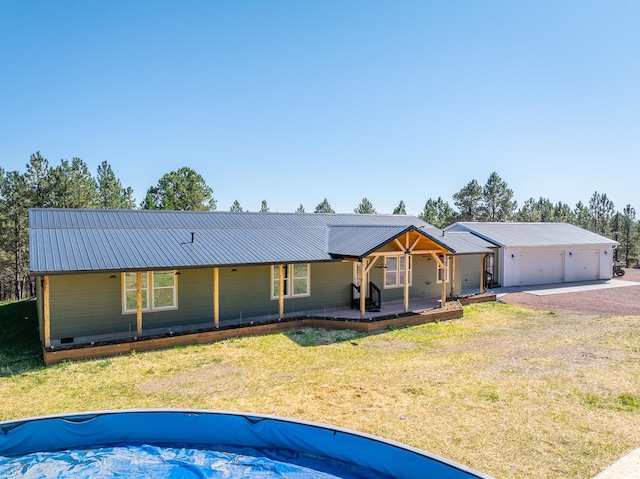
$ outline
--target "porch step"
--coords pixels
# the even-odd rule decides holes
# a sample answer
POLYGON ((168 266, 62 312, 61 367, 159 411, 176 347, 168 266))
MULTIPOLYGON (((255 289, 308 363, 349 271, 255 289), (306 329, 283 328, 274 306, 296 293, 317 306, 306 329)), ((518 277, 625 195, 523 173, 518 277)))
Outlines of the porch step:
MULTIPOLYGON (((380 305, 376 304, 372 301, 368 299, 365 302, 365 310, 369 312, 380 312, 380 305)), ((360 300, 358 299, 353 299, 352 302, 352 309, 359 309, 360 307, 360 300)))

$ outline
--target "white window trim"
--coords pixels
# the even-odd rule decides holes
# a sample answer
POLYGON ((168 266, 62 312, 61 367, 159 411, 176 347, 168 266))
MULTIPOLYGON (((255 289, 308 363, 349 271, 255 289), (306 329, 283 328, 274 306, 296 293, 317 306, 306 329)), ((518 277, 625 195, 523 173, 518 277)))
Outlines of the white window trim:
MULTIPOLYGON (((293 285, 293 276, 294 264, 286 264, 284 265, 287 270, 288 275, 286 284, 289 288, 289 292, 285 291, 284 298, 294 298, 307 297, 311 296, 311 282, 310 263, 306 263, 307 270, 307 274, 306 278, 307 282, 307 292, 300 294, 292 294, 291 289, 293 285)), ((274 294, 275 289, 275 285, 279 278, 277 277, 278 265, 271 265, 270 274, 270 292, 271 300, 279 300, 279 294, 274 294)))
MULTIPOLYGON (((401 259, 403 262, 406 255, 402 254, 397 255, 385 256, 384 261, 385 261, 384 268, 383 288, 387 289, 404 288, 404 270, 400 268, 401 259), (396 282, 393 284, 387 284, 387 279, 386 275, 388 270, 387 259, 390 257, 396 258, 396 264, 398 265, 398 269, 396 271, 396 282)), ((409 272, 409 287, 413 286, 412 285, 412 265, 413 261, 411 255, 408 256, 409 272)))
MULTIPOLYGON (((156 289, 163 289, 169 287, 154 287, 154 271, 143 271, 141 275, 147 275, 147 288, 142 291, 143 297, 146 293, 146 301, 147 307, 141 309, 144 312, 155 312, 173 310, 178 310, 178 277, 175 273, 175 270, 168 271, 164 270, 155 272, 160 273, 166 273, 171 272, 173 275, 173 304, 168 306, 163 306, 155 307, 155 298, 154 294, 156 289)), ((122 280, 122 314, 133 314, 137 313, 137 308, 131 309, 127 309, 127 305, 126 301, 127 297, 126 293, 129 291, 136 291, 136 289, 126 289, 126 275, 131 274, 135 275, 135 272, 125 272, 121 274, 122 280)))
MULTIPOLYGON (((445 273, 446 271, 445 279, 445 283, 449 283, 450 279, 450 256, 447 255, 445 261, 445 273)), ((435 263, 437 264, 436 273, 436 280, 437 284, 441 284, 442 283, 441 274, 441 268, 439 263, 435 263)))

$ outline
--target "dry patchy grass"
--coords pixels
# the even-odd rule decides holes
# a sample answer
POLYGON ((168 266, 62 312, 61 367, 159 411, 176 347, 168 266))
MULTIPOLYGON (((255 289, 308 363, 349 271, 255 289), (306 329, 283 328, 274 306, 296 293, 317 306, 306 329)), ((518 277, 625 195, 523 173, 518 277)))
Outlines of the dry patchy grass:
POLYGON ((206 346, 194 346, 92 361, 59 364, 0 379, 0 418, 8 419, 45 414, 104 409, 170 407, 244 411, 292 417, 346 427, 400 441, 449 458, 500 478, 589 478, 640 443, 640 316, 613 317, 545 313, 495 303, 466 307, 464 319, 367 335, 346 331, 299 330, 288 333, 229 340, 206 346))

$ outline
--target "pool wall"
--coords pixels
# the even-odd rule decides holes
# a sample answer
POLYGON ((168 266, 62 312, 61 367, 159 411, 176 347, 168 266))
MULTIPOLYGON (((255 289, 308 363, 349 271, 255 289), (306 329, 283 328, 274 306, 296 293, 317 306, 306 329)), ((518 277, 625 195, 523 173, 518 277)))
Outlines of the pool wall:
POLYGON ((217 411, 152 409, 148 410, 106 411, 42 417, 13 421, 0 422, 0 456, 16 457, 37 452, 87 448, 120 444, 182 444, 214 447, 224 445, 264 449, 283 449, 321 456, 371 469, 387 476, 400 479, 423 477, 452 478, 490 478, 464 466, 412 447, 377 437, 327 425, 272 416, 217 411))

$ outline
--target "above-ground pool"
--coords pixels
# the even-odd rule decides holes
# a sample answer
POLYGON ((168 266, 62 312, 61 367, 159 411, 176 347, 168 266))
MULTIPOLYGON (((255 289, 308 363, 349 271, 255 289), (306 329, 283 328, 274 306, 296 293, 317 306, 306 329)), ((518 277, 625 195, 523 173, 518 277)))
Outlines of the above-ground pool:
POLYGON ((411 447, 376 437, 326 425, 270 416, 225 412, 189 410, 131 410, 52 416, 0 422, 0 477, 51 478, 89 478, 112 477, 135 478, 208 478, 320 479, 339 478, 351 479, 404 478, 489 478, 484 475, 447 460, 411 447))

